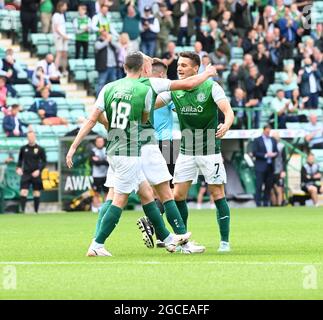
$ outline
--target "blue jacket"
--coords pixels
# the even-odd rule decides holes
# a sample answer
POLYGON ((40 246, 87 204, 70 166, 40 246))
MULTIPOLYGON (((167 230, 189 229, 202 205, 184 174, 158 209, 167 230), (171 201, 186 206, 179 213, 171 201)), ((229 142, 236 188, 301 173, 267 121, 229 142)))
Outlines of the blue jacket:
MULTIPOLYGON (((260 137, 256 138, 253 143, 253 155, 256 159, 255 164, 255 171, 263 172, 266 171, 268 163, 267 162, 267 157, 266 159, 265 155, 267 152, 267 150, 263 139, 261 135, 260 137)), ((275 139, 271 137, 272 145, 273 145, 272 152, 276 152, 278 153, 277 143, 275 139)), ((273 165, 274 163, 274 157, 273 159, 273 165)))
MULTIPOLYGON (((8 137, 12 137, 14 136, 13 132, 15 128, 15 117, 12 116, 12 115, 8 115, 4 117, 3 122, 3 129, 8 137)), ((19 126, 20 136, 24 136, 25 134, 23 133, 22 126, 29 126, 20 120, 18 118, 19 126)))
POLYGON ((28 111, 38 113, 38 110, 45 110, 45 118, 54 117, 58 116, 57 115, 57 105, 55 101, 49 99, 47 100, 41 99, 43 100, 36 100, 33 104, 29 109, 28 111))
POLYGON ((305 67, 301 80, 300 87, 300 91, 302 96, 308 96, 311 94, 310 89, 310 85, 309 78, 312 73, 313 73, 314 76, 316 81, 317 91, 319 93, 321 89, 320 81, 321 77, 321 74, 319 70, 314 71, 310 72, 307 72, 305 67))

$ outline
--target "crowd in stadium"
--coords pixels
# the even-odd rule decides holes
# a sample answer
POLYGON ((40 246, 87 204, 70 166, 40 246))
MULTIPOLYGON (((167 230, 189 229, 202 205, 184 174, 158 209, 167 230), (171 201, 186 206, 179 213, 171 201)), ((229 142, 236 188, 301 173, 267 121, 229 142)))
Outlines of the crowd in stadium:
MULTIPOLYGON (((68 120, 57 116, 57 107, 55 102, 51 101, 51 97, 65 97, 64 93, 52 90, 52 84, 60 84, 60 78, 68 76, 68 59, 89 58, 89 45, 94 45, 95 68, 98 73, 96 88, 96 96, 105 84, 124 77, 123 63, 127 54, 132 51, 140 50, 148 56, 161 58, 168 67, 168 79, 177 79, 178 52, 185 50, 195 51, 201 58, 200 73, 210 63, 217 66, 218 76, 213 79, 224 87, 235 113, 235 122, 232 129, 255 129, 263 127, 261 117, 263 110, 271 110, 271 116, 268 121, 274 127, 285 130, 290 122, 305 123, 303 127, 307 132, 303 148, 307 153, 312 149, 323 149, 323 126, 322 119, 315 111, 322 108, 323 90, 323 23, 311 21, 309 11, 306 6, 313 1, 285 0, 159 0, 126 0, 119 3, 106 0, 91 1, 63 0, 22 0, 13 4, 20 12, 22 27, 22 47, 29 51, 33 50, 30 35, 34 33, 53 33, 56 54, 49 53, 40 59, 29 80, 35 91, 35 96, 43 99, 35 101, 29 110, 38 114, 43 125, 60 125, 67 124, 68 120), (66 11, 78 11, 73 20, 75 51, 75 56, 70 56, 68 48, 71 37, 66 28, 66 11), (115 9, 116 3, 123 23, 119 33, 110 18, 111 11, 115 9), (96 36, 94 43, 89 42, 92 34, 96 36), (37 30, 38 18, 41 23, 41 30, 37 30)), ((18 74, 21 68, 20 64, 15 59, 13 50, 7 49, 5 57, 0 62, 0 107, 4 115, 3 128, 8 137, 15 136, 26 136, 22 126, 29 126, 18 118, 19 106, 15 105, 9 106, 6 102, 7 96, 16 97, 14 85, 19 83, 18 74)), ((8 5, 7 1, 0 1, 0 9, 8 5)), ((302 180, 307 179, 303 169, 302 180)))

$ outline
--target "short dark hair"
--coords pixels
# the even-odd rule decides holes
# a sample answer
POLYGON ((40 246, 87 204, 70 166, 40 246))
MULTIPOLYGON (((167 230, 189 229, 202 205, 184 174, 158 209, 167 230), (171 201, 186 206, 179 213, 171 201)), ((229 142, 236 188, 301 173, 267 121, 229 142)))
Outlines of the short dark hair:
POLYGON ((263 126, 263 130, 268 129, 272 129, 272 126, 269 124, 267 124, 263 126))
POLYGON ((6 83, 7 80, 6 77, 2 76, 0 76, 0 80, 2 80, 6 83))
POLYGON ((179 54, 180 56, 181 57, 190 59, 193 63, 194 65, 200 67, 201 61, 200 56, 194 52, 188 51, 184 51, 179 54))
POLYGON ((82 7, 84 7, 87 11, 87 7, 85 3, 82 3, 78 4, 78 8, 77 6, 78 9, 82 7))
POLYGON ((18 104, 13 104, 11 107, 11 109, 19 109, 20 107, 20 105, 18 104))
POLYGON ((152 67, 153 71, 157 69, 158 70, 162 69, 163 71, 167 72, 168 68, 167 64, 164 63, 161 59, 157 58, 153 58, 152 67))
POLYGON ((128 71, 137 72, 142 68, 144 61, 144 59, 142 53, 138 51, 134 52, 133 52, 127 55, 125 59, 125 66, 128 71))

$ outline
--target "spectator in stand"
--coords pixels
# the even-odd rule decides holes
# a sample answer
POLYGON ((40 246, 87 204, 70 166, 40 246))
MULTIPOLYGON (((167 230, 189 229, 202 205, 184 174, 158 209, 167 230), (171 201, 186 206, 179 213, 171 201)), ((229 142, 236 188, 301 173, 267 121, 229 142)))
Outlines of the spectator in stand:
POLYGON ((117 39, 118 38, 118 34, 115 29, 111 23, 108 13, 109 13, 109 5, 111 5, 110 1, 109 3, 105 3, 101 4, 100 8, 100 12, 93 17, 92 20, 92 26, 91 28, 93 32, 96 32, 98 37, 100 36, 103 30, 111 34, 112 34, 113 37, 117 39))
POLYGON ((274 176, 274 171, 275 159, 278 153, 277 144, 276 140, 274 138, 270 137, 271 127, 270 125, 265 125, 263 129, 263 134, 259 137, 254 140, 252 153, 255 158, 256 185, 256 193, 255 198, 257 207, 264 205, 265 207, 269 206, 270 198, 270 194, 273 186, 274 176), (263 191, 263 185, 265 186, 263 191))
POLYGON ((247 37, 243 39, 242 43, 242 47, 245 54, 248 53, 253 55, 257 54, 257 31, 254 29, 249 29, 247 33, 247 37))
MULTIPOLYGON (((254 66, 249 69, 249 76, 246 80, 246 84, 247 98, 249 100, 257 101, 257 104, 252 106, 257 108, 260 107, 260 106, 264 92, 263 84, 264 80, 264 76, 259 74, 256 66, 254 66)), ((254 111, 253 114, 253 128, 259 128, 260 115, 260 111, 254 111)))
POLYGON ((82 54, 83 59, 87 59, 88 57, 89 34, 91 29, 91 20, 87 15, 87 8, 85 4, 79 4, 78 7, 78 15, 75 19, 74 17, 73 23, 75 32, 75 44, 76 54, 75 59, 79 59, 80 55, 80 51, 82 47, 83 50, 83 56, 82 54))
POLYGON ((28 111, 37 113, 41 119, 43 125, 64 125, 68 124, 67 120, 63 118, 58 117, 57 114, 57 106, 56 102, 50 99, 48 99, 49 97, 49 89, 45 86, 41 91, 41 95, 42 99, 40 100, 36 100, 33 104, 28 111))
POLYGON ((157 56, 162 57, 165 53, 167 49, 167 45, 169 41, 169 35, 174 26, 173 20, 172 17, 172 11, 167 10, 167 5, 164 3, 160 3, 159 6, 159 11, 156 16, 159 22, 160 27, 160 31, 157 36, 157 56))
POLYGON ((194 33, 194 21, 196 14, 195 8, 192 2, 187 0, 175 0, 175 4, 173 9, 174 29, 174 33, 177 37, 177 46, 183 46, 183 40, 185 36, 185 45, 190 47, 191 43, 191 38, 194 33))
POLYGON ((285 65, 284 71, 286 71, 282 74, 282 78, 284 86, 285 97, 289 99, 293 98, 292 97, 292 94, 295 89, 298 89, 298 78, 296 74, 294 72, 294 65, 290 63, 290 64, 285 65))
POLYGON ((203 49, 202 43, 198 41, 197 41, 194 46, 194 51, 198 56, 199 54, 199 56, 202 61, 202 57, 206 55, 207 55, 207 51, 206 53, 203 49))
POLYGON ((19 63, 15 60, 14 55, 14 53, 12 49, 8 49, 7 48, 5 57, 2 59, 0 59, 0 76, 5 76, 7 81, 6 80, 6 85, 9 93, 10 93, 12 97, 15 97, 17 93, 15 89, 13 87, 14 84, 25 83, 25 79, 21 81, 18 77, 18 73, 23 72, 23 70, 19 63))
POLYGON ((211 31, 210 25, 206 19, 204 17, 201 22, 200 27, 197 31, 196 29, 196 40, 202 43, 202 47, 206 50, 204 51, 208 52, 208 53, 213 51, 215 47, 215 40, 211 35, 210 33, 211 31))
MULTIPOLYGON (((234 23, 232 19, 232 16, 231 11, 225 11, 223 14, 222 18, 219 22, 219 27, 222 31, 230 43, 233 41, 233 36, 237 34, 234 23)), ((240 38, 238 41, 239 41, 240 44, 240 38)))
POLYGON ((236 129, 242 129, 246 123, 247 118, 244 110, 241 110, 243 108, 245 108, 246 104, 246 98, 245 100, 246 95, 244 91, 240 88, 237 87, 234 91, 234 95, 231 100, 230 103, 232 108, 235 109, 239 108, 240 110, 238 110, 234 110, 235 116, 235 121, 233 127, 236 129))
POLYGON ((317 121, 317 115, 315 114, 310 114, 309 117, 309 122, 304 128, 304 129, 306 133, 305 137, 305 141, 307 142, 309 149, 323 149, 323 123, 317 121))
POLYGON ((21 0, 20 13, 20 17, 22 28, 22 42, 23 48, 29 51, 31 49, 31 45, 29 42, 28 37, 29 33, 37 33, 37 26, 38 20, 37 13, 39 6, 40 0, 21 0))
POLYGON ((0 110, 5 114, 3 115, 7 115, 9 111, 7 108, 6 99, 7 101, 7 93, 8 91, 6 87, 6 78, 2 76, 0 76, 0 110))
POLYGON ((290 99, 285 99, 285 94, 283 89, 278 89, 276 93, 276 97, 271 101, 271 107, 274 112, 277 113, 278 117, 278 128, 281 129, 286 129, 286 122, 303 122, 303 118, 301 114, 300 116, 294 114, 299 110, 295 110, 295 108, 290 99))
POLYGON ((194 20, 195 20, 195 28, 197 32, 200 28, 201 23, 202 19, 203 13, 204 0, 190 0, 192 1, 196 12, 196 16, 194 20))
POLYGON ((275 158, 274 169, 274 178, 273 187, 271 195, 271 204, 274 206, 281 206, 285 205, 284 194, 284 190, 287 167, 286 158, 286 152, 284 144, 280 141, 280 137, 277 131, 271 136, 277 141, 277 157, 275 158))
POLYGON ((144 9, 144 14, 141 18, 140 30, 141 32, 141 51, 145 54, 151 57, 154 57, 156 53, 157 40, 157 36, 160 31, 160 27, 158 19, 153 15, 151 7, 146 6, 144 9))
POLYGON ((135 51, 132 46, 132 44, 127 33, 121 33, 119 39, 118 45, 117 47, 118 63, 117 78, 119 79, 125 77, 124 66, 125 59, 128 53, 135 51))
POLYGON ((40 0, 40 11, 41 29, 42 33, 50 33, 51 31, 51 21, 53 9, 54 7, 51 0, 40 0))
POLYGON ((230 5, 229 1, 223 0, 219 0, 217 1, 213 1, 215 2, 213 6, 212 5, 212 10, 209 11, 209 20, 213 19, 217 21, 221 19, 225 11, 232 11, 231 8, 231 3, 230 5))
POLYGON ((136 6, 135 7, 134 1, 129 1, 129 0, 125 2, 125 5, 122 5, 120 9, 121 16, 123 20, 123 25, 122 32, 128 34, 131 42, 131 45, 134 51, 140 50, 139 49, 140 35, 140 31, 139 27, 140 25, 141 19, 139 11, 136 6))
POLYGON ((301 187, 304 192, 309 193, 310 196, 315 206, 319 206, 318 201, 318 194, 319 194, 323 193, 323 187, 321 183, 321 176, 319 164, 315 163, 315 158, 314 154, 310 153, 309 153, 307 157, 307 161, 301 170, 301 187))
POLYGON ((321 89, 320 81, 322 76, 320 72, 317 67, 316 63, 312 64, 312 59, 308 57, 304 59, 304 67, 299 71, 299 75, 298 80, 300 86, 301 94, 304 97, 308 96, 309 100, 305 103, 305 107, 309 109, 318 109, 318 100, 321 89))
POLYGON ((291 101, 293 105, 293 109, 296 111, 297 110, 299 111, 304 109, 305 108, 305 104, 308 100, 310 98, 306 97, 302 98, 300 95, 299 89, 297 88, 293 90, 292 93, 291 101))
POLYGON ((106 193, 108 192, 108 188, 104 186, 106 180, 107 172, 109 165, 109 164, 106 158, 105 141, 103 137, 101 136, 97 136, 95 140, 95 146, 92 148, 91 153, 92 177, 93 175, 93 188, 97 193, 101 194, 102 192, 106 193))
POLYGON ((251 14, 250 7, 247 0, 240 0, 236 2, 235 7, 235 12, 233 18, 234 24, 238 33, 240 37, 244 37, 246 33, 246 31, 252 27, 252 19, 251 14))
POLYGON ((63 75, 65 76, 67 75, 68 51, 68 42, 69 38, 66 32, 66 26, 65 13, 68 8, 67 4, 65 0, 60 0, 57 4, 56 8, 56 12, 54 14, 52 18, 52 28, 56 52, 55 64, 57 68, 61 67, 63 75))
POLYGON ((263 86, 264 90, 266 93, 269 86, 269 84, 274 83, 275 68, 270 59, 269 51, 267 51, 263 43, 258 43, 257 48, 257 53, 253 55, 253 60, 254 62, 257 66, 260 74, 264 76, 263 86))
POLYGON ((284 59, 289 59, 293 58, 293 50, 295 46, 296 42, 298 26, 297 22, 291 17, 291 15, 290 8, 286 6, 285 9, 284 17, 280 18, 277 22, 278 27, 279 27, 282 39, 282 49, 283 53, 282 54, 284 59))
POLYGON ((223 71, 227 69, 228 64, 228 60, 225 54, 221 49, 221 47, 220 47, 216 49, 215 52, 210 53, 210 55, 209 55, 212 65, 215 65, 218 73, 221 77, 223 72, 223 71))
POLYGON ((244 89, 246 89, 246 82, 249 77, 249 73, 251 68, 255 66, 252 55, 249 54, 245 54, 243 58, 243 62, 241 66, 239 66, 238 76, 239 82, 239 86, 240 86, 244 89))
POLYGON ((55 84, 59 84, 60 82, 60 77, 61 75, 54 62, 54 56, 50 53, 48 53, 45 58, 45 59, 40 60, 37 65, 36 68, 36 69, 41 66, 44 71, 45 76, 48 78, 51 83, 55 84))
POLYGON ((25 207, 30 186, 31 185, 33 189, 34 205, 34 210, 36 214, 39 208, 40 198, 40 193, 43 188, 42 183, 41 174, 46 165, 46 154, 44 149, 36 143, 36 137, 34 131, 29 131, 27 136, 28 140, 28 144, 21 147, 20 149, 17 167, 16 171, 19 176, 21 176, 20 189, 20 195, 21 209, 24 214, 25 210, 25 207))
POLYGON ((163 60, 163 62, 167 64, 168 67, 167 72, 167 78, 171 80, 176 80, 177 78, 177 66, 178 58, 179 58, 176 52, 176 46, 174 42, 169 42, 167 46, 167 52, 162 56, 163 60))
POLYGON ((231 96, 233 96, 236 88, 237 88, 240 86, 240 82, 239 67, 238 63, 233 63, 231 66, 231 70, 228 76, 227 80, 228 86, 230 93, 231 96))
POLYGON ((314 40, 315 42, 315 46, 318 47, 321 52, 323 51, 323 23, 317 23, 316 26, 315 30, 311 32, 311 36, 314 40))
POLYGON ((28 124, 23 123, 20 119, 19 120, 18 114, 20 110, 20 106, 16 104, 15 104, 11 106, 11 110, 10 114, 6 115, 3 120, 3 129, 6 134, 7 137, 23 137, 27 135, 24 132, 22 127, 28 127, 28 124))
POLYGON ((65 93, 58 92, 54 91, 51 90, 51 83, 47 76, 45 74, 43 69, 40 65, 34 72, 32 78, 32 85, 33 85, 36 92, 36 97, 41 97, 41 90, 44 88, 48 88, 51 97, 65 97, 65 93))
POLYGON ((100 36, 95 43, 95 63, 96 69, 99 73, 99 76, 97 88, 97 96, 104 85, 117 79, 117 71, 118 63, 117 48, 118 44, 112 39, 112 34, 108 33, 105 29, 101 29, 100 36))
POLYGON ((214 49, 220 46, 221 40, 222 31, 218 28, 218 24, 217 21, 212 19, 212 20, 209 21, 209 26, 210 30, 209 33, 209 37, 208 46, 206 46, 208 52, 210 52, 214 51, 214 49))
POLYGON ((321 75, 321 79, 320 84, 321 89, 320 96, 323 96, 322 94, 323 92, 323 54, 320 50, 319 48, 315 47, 313 50, 313 63, 317 65, 317 68, 321 75))

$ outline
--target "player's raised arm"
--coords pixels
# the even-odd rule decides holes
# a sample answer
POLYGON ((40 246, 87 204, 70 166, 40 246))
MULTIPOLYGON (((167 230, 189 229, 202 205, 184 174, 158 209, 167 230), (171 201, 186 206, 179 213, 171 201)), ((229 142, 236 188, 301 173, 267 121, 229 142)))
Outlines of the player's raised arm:
POLYGON ((155 110, 160 108, 168 104, 171 100, 171 96, 170 92, 164 92, 160 94, 159 94, 155 102, 155 107, 154 105, 155 110))
POLYGON ((202 73, 180 80, 175 80, 171 81, 170 89, 171 91, 180 90, 190 90, 198 86, 211 77, 213 77, 217 75, 216 67, 211 65, 210 65, 206 67, 206 69, 202 73))
POLYGON ((69 169, 70 168, 74 165, 72 160, 73 156, 82 140, 86 137, 95 125, 97 122, 100 115, 103 111, 97 107, 95 107, 86 122, 79 131, 70 148, 66 156, 66 163, 69 169))

